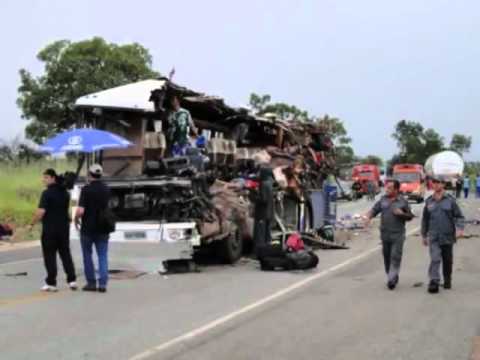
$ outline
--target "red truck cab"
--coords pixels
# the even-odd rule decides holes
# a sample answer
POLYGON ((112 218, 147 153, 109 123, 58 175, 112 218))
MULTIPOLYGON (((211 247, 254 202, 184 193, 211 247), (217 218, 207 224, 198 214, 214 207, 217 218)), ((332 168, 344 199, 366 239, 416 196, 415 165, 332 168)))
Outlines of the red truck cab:
POLYGON ((380 191, 379 182, 380 184, 380 171, 378 166, 373 164, 362 164, 360 165, 355 165, 352 170, 352 179, 354 183, 359 183, 361 186, 361 194, 368 194, 368 183, 370 182, 374 184, 376 194, 380 191))
POLYGON ((398 164, 393 166, 393 179, 400 181, 400 190, 401 194, 408 198, 409 200, 413 200, 419 203, 423 202, 425 195, 426 190, 425 185, 425 174, 423 166, 418 164, 398 164))

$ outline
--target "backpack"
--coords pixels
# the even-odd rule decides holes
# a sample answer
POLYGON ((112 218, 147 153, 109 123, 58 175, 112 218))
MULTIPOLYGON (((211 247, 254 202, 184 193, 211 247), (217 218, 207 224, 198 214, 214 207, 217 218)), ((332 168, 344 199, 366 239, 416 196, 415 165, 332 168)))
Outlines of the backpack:
POLYGON ((109 234, 115 231, 116 227, 116 220, 115 216, 109 207, 107 206, 106 208, 98 210, 96 220, 97 218, 96 225, 97 231, 102 234, 109 234))
POLYGON ((262 271, 272 271, 276 269, 286 270, 290 270, 293 265, 290 259, 286 257, 286 253, 280 244, 267 244, 258 248, 257 253, 260 265, 262 271))
POLYGON ((319 263, 319 259, 317 255, 312 251, 302 250, 291 252, 287 253, 287 257, 290 261, 292 265, 292 269, 299 270, 304 270, 316 267, 319 263))

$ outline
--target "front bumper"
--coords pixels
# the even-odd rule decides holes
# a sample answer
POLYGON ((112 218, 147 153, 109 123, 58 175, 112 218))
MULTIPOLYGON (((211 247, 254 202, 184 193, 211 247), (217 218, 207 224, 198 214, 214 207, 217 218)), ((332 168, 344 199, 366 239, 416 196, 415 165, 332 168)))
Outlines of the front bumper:
MULTIPOLYGON (((109 260, 112 265, 117 268, 149 272, 161 272, 165 271, 163 262, 173 260, 193 260, 194 248, 200 245, 200 236, 197 231, 196 224, 192 222, 178 223, 168 223, 162 224, 150 222, 118 222, 116 225, 116 231, 110 234, 109 256, 109 260)), ((71 229, 71 240, 79 240, 80 236, 79 232, 75 229, 71 229)))

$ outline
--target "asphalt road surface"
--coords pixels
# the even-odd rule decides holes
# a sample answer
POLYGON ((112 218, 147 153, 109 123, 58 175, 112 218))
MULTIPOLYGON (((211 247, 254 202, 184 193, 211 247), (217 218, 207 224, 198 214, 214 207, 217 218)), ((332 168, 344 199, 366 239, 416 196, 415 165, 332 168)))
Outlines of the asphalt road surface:
MULTIPOLYGON (((44 274, 39 247, 0 253, 0 321, 2 334, 0 340, 0 359, 222 359, 236 360, 251 359, 416 359, 468 359, 474 342, 480 334, 480 280, 480 238, 461 239, 455 248, 453 288, 432 296, 426 292, 428 255, 418 236, 418 218, 410 223, 399 287, 394 292, 386 289, 376 223, 367 231, 359 231, 349 243, 350 250, 319 251, 320 266, 312 272, 261 272, 256 261, 245 259, 234 266, 209 265, 201 267, 201 272, 165 276, 149 274, 131 280, 112 280, 107 294, 73 292, 67 289, 61 273, 58 294, 39 293, 44 274), (27 276, 5 276, 27 271, 27 276)), ((362 201, 339 205, 339 213, 364 213, 372 204, 362 201)), ((468 219, 480 218, 480 201, 472 199, 461 203, 468 219)), ((77 267, 81 274, 80 254, 77 244, 72 244, 77 267)), ((480 235, 480 226, 470 225, 466 234, 480 235)), ((422 207, 414 205, 415 213, 420 214, 422 207)))

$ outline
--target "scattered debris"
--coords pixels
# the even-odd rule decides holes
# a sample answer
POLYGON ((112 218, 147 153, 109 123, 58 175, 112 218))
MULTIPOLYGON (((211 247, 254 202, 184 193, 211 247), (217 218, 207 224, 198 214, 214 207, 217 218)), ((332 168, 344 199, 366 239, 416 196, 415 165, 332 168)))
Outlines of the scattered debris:
POLYGON ((10 277, 27 276, 28 274, 28 272, 19 272, 15 273, 8 273, 2 274, 5 276, 10 277))
POLYGON ((144 272, 131 270, 123 270, 115 269, 113 270, 109 270, 109 279, 120 280, 135 279, 148 273, 144 272))
POLYGON ((468 219, 470 220, 465 220, 465 224, 468 225, 480 225, 480 220, 478 219, 468 219))
POLYGON ((417 282, 413 284, 413 287, 422 287, 424 284, 424 282, 417 282))
POLYGON ((159 270, 159 274, 163 275, 164 277, 168 274, 177 274, 195 272, 200 272, 199 268, 194 261, 181 259, 182 260, 169 260, 163 262, 163 270, 159 270))

